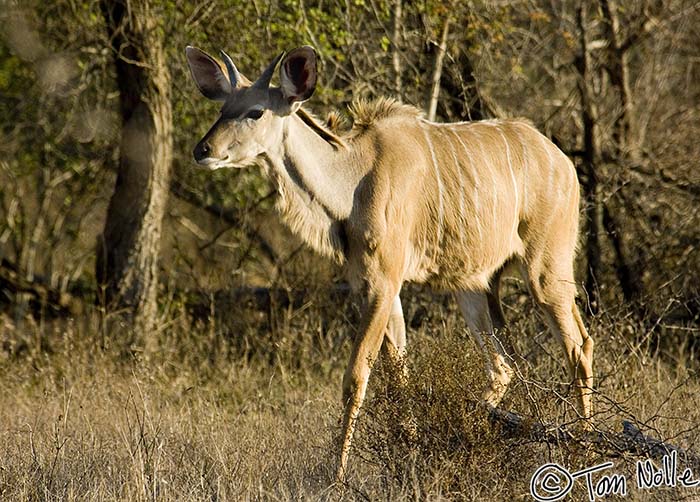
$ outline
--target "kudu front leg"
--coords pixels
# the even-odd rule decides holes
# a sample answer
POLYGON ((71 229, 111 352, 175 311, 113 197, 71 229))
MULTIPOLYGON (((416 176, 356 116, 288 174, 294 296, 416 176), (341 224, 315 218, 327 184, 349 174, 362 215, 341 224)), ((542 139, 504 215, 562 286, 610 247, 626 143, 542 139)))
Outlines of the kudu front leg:
POLYGON ((343 379, 343 402, 345 406, 342 427, 342 443, 337 475, 337 481, 344 481, 347 468, 347 462, 357 418, 365 396, 372 365, 377 359, 392 311, 392 305, 397 293, 382 291, 377 293, 370 293, 363 314, 363 328, 355 340, 350 360, 343 379))

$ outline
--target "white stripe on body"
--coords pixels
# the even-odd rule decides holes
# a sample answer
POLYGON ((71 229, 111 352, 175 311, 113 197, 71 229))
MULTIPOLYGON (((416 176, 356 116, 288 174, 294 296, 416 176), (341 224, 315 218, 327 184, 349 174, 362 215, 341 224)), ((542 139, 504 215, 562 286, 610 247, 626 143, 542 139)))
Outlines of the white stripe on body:
MULTIPOLYGON (((491 190, 495 192, 497 189, 497 181, 496 176, 492 167, 487 159, 486 153, 484 149, 483 142, 478 139, 477 141, 482 158, 484 161, 484 167, 488 170, 491 180, 491 190)), ((492 216, 493 224, 492 229, 499 229, 499 221, 497 213, 498 204, 496 202, 498 201, 492 201, 492 216)))
MULTIPOLYGON (((460 220, 466 224, 470 224, 473 222, 468 222, 466 218, 464 195, 465 192, 464 175, 462 171, 462 167, 457 155, 453 141, 449 139, 450 148, 454 164, 459 176, 459 196, 460 220)), ((480 242, 482 239, 481 227, 478 221, 475 221, 474 224, 478 232, 480 242)), ((463 233, 460 231, 460 242, 463 243, 463 233)), ((475 208, 478 207, 478 199, 474 201, 475 208)), ((453 130, 449 130, 455 135, 458 134, 453 130)))
POLYGON ((522 195, 523 197, 521 211, 521 215, 527 214, 529 201, 528 186, 529 166, 531 158, 530 157, 530 150, 527 141, 523 141, 522 133, 514 129, 514 133, 520 141, 523 156, 522 163, 522 169, 523 169, 521 178, 522 186, 522 195))
MULTIPOLYGON (((460 136, 456 131, 452 130, 452 132, 461 145, 464 151, 465 157, 468 161, 472 171, 472 176, 474 180, 474 195, 473 197, 475 212, 478 220, 474 222, 478 230, 480 241, 483 241, 482 228, 481 222, 478 219, 480 215, 479 183, 479 179, 474 174, 474 166, 469 149, 460 136)), ((494 214, 494 223, 495 221, 495 212, 494 214)))
POLYGON ((438 247, 442 242, 442 238, 444 223, 444 186, 440 174, 437 160, 433 146, 428 133, 424 126, 421 126, 430 152, 436 177, 438 189, 438 218, 437 241, 438 247))
POLYGON ((545 151, 549 160, 549 165, 548 176, 547 180, 546 193, 550 194, 553 183, 554 169, 554 161, 550 151, 544 137, 540 135, 540 140, 543 146, 544 151, 545 151))
POLYGON ((519 222, 519 203, 518 188, 516 179, 512 163, 511 155, 510 150, 510 146, 508 140, 500 127, 498 128, 499 133, 503 140, 505 144, 507 161, 511 177, 513 183, 515 204, 514 205, 515 211, 513 223, 513 227, 511 235, 511 241, 516 234, 517 236, 517 229, 519 222))
MULTIPOLYGON (((559 190, 553 191, 555 170, 554 160, 544 136, 540 136, 540 140, 549 160, 549 166, 548 170, 546 190, 545 192, 548 196, 556 198, 556 205, 558 201, 562 192, 559 190)), ((548 217, 545 226, 549 227, 556 216, 556 212, 552 211, 548 217)))

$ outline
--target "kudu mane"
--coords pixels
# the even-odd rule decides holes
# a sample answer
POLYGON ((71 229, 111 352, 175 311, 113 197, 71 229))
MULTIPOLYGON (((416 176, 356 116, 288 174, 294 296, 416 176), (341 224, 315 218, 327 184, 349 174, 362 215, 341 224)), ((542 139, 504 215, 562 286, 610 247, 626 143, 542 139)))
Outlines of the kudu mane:
POLYGON ((344 126, 348 123, 338 112, 334 111, 329 114, 324 125, 313 113, 302 107, 297 111, 297 115, 322 138, 335 147, 347 147, 346 141, 352 139, 368 129, 383 119, 393 117, 402 116, 419 119, 424 116, 423 112, 414 106, 401 103, 393 98, 382 97, 374 100, 359 99, 352 102, 348 109, 351 123, 349 128, 344 126))

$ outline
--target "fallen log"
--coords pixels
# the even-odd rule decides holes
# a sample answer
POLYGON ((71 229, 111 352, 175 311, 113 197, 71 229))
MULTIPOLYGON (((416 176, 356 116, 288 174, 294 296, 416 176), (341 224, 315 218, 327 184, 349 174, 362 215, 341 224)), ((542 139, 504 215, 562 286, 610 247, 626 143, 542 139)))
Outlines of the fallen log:
POLYGON ((700 456, 694 452, 646 435, 630 421, 623 420, 621 432, 598 431, 572 432, 567 426, 543 424, 535 420, 523 417, 515 413, 497 408, 490 412, 489 419, 491 423, 499 425, 503 433, 510 437, 515 437, 552 444, 571 443, 594 446, 615 454, 629 453, 638 456, 660 459, 675 452, 679 461, 694 469, 700 469, 700 456))
POLYGON ((48 285, 41 277, 36 277, 30 281, 22 275, 14 264, 3 258, 0 262, 0 291, 10 294, 24 293, 32 296, 32 309, 37 315, 45 306, 55 313, 61 315, 79 315, 83 310, 83 301, 66 291, 61 291, 48 285))

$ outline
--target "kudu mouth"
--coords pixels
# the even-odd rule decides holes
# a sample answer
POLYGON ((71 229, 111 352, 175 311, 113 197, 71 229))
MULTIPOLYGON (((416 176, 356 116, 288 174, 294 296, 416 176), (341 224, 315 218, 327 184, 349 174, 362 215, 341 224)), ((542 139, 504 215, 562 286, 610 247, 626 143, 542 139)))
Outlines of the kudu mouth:
POLYGON ((225 167, 229 167, 232 165, 230 156, 226 156, 228 157, 222 159, 210 158, 206 158, 196 161, 197 165, 208 168, 211 170, 213 170, 225 167))
POLYGON ((229 165, 231 158, 228 152, 225 157, 221 158, 212 156, 212 148, 209 142, 204 140, 197 144, 193 152, 193 156, 195 161, 198 165, 212 169, 215 169, 229 165))

